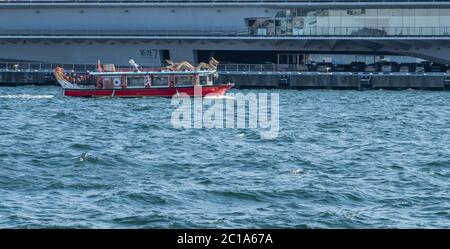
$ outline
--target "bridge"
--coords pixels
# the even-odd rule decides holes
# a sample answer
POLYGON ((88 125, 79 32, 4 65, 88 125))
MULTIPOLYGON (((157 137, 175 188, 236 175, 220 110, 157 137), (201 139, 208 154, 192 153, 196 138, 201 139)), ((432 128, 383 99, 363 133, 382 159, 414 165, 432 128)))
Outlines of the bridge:
POLYGON ((0 5, 0 59, 7 61, 22 60, 61 63, 91 63, 99 58, 112 63, 126 64, 130 57, 144 63, 159 63, 165 58, 197 62, 199 51, 253 51, 270 51, 312 53, 391 54, 406 55, 450 64, 450 0, 382 0, 378 1, 360 0, 218 0, 52 0, 3 0, 0 5))

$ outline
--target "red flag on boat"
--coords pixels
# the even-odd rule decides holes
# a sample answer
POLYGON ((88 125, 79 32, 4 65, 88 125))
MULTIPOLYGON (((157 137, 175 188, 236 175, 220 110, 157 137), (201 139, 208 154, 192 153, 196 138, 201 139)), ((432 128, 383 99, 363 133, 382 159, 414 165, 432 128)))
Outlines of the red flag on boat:
MULTIPOLYGON (((97 78, 96 81, 96 87, 98 88, 102 88, 103 80, 101 76, 97 78)), ((102 72, 102 69, 100 60, 98 60, 97 67, 98 72, 102 72)))
POLYGON ((101 65, 100 60, 98 60, 97 67, 98 72, 102 72, 102 68, 101 65))

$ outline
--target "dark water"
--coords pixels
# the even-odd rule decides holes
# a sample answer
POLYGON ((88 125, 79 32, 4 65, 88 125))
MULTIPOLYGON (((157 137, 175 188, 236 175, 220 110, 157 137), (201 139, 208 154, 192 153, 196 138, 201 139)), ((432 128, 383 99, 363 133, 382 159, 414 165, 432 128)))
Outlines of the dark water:
POLYGON ((276 228, 283 227, 306 228, 450 227, 450 92, 402 91, 280 91, 280 137, 270 140, 261 139, 257 131, 249 129, 174 129, 169 122, 173 108, 169 99, 94 99, 62 98, 57 87, 0 88, 0 227, 143 228, 276 228))

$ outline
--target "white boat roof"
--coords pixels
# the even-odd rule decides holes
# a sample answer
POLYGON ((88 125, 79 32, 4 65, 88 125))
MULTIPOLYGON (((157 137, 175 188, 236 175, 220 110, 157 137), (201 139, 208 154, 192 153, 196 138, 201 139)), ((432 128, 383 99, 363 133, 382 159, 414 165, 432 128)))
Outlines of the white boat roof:
POLYGON ((214 74, 217 71, 205 70, 194 70, 192 71, 151 71, 133 72, 129 71, 123 72, 118 71, 114 72, 89 72, 90 75, 97 76, 118 76, 129 75, 134 76, 155 75, 200 75, 202 76, 214 74))

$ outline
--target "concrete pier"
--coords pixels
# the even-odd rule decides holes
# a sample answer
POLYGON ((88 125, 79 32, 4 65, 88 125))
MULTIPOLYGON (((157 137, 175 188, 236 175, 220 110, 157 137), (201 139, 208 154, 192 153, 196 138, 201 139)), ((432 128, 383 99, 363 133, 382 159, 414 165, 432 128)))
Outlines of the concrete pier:
MULTIPOLYGON (((219 72, 220 77, 218 78, 217 83, 223 83, 234 82, 237 88, 269 88, 292 89, 317 89, 358 90, 381 89, 394 90, 412 89, 429 90, 450 90, 450 75, 446 73, 377 73, 373 74, 361 73, 351 73, 337 72, 329 73, 307 72, 219 72)), ((58 85, 53 75, 50 71, 25 71, 3 70, 0 73, 0 86, 41 85, 58 85)))
POLYGON ((450 75, 443 73, 420 73, 408 74, 404 73, 376 74, 331 73, 287 72, 256 72, 249 73, 245 72, 222 72, 218 80, 220 83, 235 82, 237 88, 272 88, 295 89, 321 89, 360 90, 377 89, 398 90, 409 89, 432 90, 450 90, 450 75))
POLYGON ((0 86, 11 86, 34 85, 54 85, 58 84, 55 79, 51 72, 37 71, 14 71, 4 70, 0 72, 0 86))

